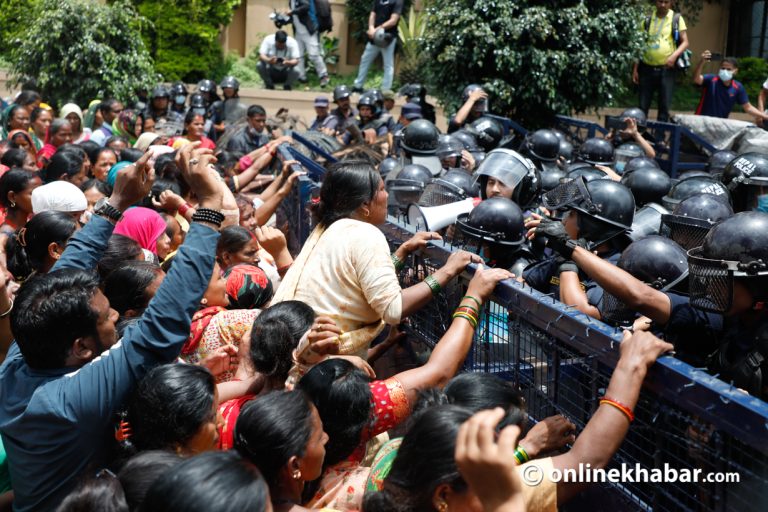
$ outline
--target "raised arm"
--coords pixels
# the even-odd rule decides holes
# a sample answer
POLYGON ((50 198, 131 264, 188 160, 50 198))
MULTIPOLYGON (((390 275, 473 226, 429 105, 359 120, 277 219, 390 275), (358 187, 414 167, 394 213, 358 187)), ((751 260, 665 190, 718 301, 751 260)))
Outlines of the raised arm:
MULTIPOLYGON (((106 246, 114 228, 115 221, 95 214, 84 228, 77 233, 69 242, 61 257, 51 270, 70 269, 94 270, 106 246)), ((127 166, 119 172, 116 180, 114 190, 107 203, 121 213, 148 195, 154 180, 154 170, 147 165, 152 154, 146 153, 134 164, 127 166)))
MULTIPOLYGON (((472 344, 475 328, 466 317, 457 317, 432 351, 428 361, 423 366, 399 373, 395 377, 402 385, 408 395, 409 402, 414 403, 420 390, 435 386, 442 387, 457 373, 465 359, 472 344)), ((466 296, 462 299, 460 307, 471 308, 481 311, 481 305, 486 302, 499 282, 503 280, 514 278, 511 273, 502 269, 483 269, 482 265, 478 265, 476 272, 469 284, 466 296)))
MULTIPOLYGON (((580 464, 590 464, 593 469, 605 468, 622 443, 630 426, 630 418, 616 406, 609 403, 601 403, 568 453, 553 458, 554 467, 561 471, 578 468, 580 464)), ((628 408, 630 415, 637 403, 641 387, 648 369, 660 355, 673 349, 672 345, 661 340, 648 332, 637 332, 631 335, 627 332, 620 347, 621 355, 604 396, 615 404, 628 408)), ((557 489, 558 504, 563 504, 579 492, 587 484, 558 482, 557 489)))

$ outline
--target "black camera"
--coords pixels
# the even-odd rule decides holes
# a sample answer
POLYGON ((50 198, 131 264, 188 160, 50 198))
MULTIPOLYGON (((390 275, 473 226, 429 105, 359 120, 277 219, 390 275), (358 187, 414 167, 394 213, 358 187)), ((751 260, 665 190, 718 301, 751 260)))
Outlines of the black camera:
POLYGON ((616 131, 624 130, 626 127, 626 123, 624 119, 620 116, 606 116, 606 120, 605 127, 608 129, 612 129, 616 131))
POLYGON ((275 11, 269 15, 270 20, 272 20, 275 25, 278 29, 282 28, 282 27, 291 23, 291 17, 285 14, 280 13, 275 11))

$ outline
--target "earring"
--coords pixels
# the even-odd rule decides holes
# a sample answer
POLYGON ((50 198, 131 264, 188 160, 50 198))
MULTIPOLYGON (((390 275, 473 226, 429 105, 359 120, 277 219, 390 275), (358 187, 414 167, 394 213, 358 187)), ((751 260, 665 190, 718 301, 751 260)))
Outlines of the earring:
POLYGON ((203 305, 207 305, 208 301, 206 298, 202 298, 200 302, 203 305))
POLYGON ((16 203, 13 201, 10 202, 10 207, 13 208, 17 207, 16 206, 16 203))
POLYGON ((368 209, 364 209, 364 215, 365 217, 369 217, 370 213, 370 210, 368 209))
POLYGON ((446 512, 448 508, 448 506, 446 502, 445 501, 441 501, 438 505, 438 511, 441 512, 446 512))
POLYGON ((292 476, 294 480, 298 480, 301 479, 302 474, 300 470, 296 469, 298 470, 294 470, 292 476))

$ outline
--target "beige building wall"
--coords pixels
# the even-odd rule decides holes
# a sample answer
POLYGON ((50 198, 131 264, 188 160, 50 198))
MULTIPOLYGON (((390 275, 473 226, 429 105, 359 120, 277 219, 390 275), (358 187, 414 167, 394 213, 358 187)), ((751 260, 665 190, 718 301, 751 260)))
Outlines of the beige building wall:
MULTIPOLYGON (((274 33, 276 29, 269 16, 275 9, 279 10, 286 9, 289 4, 288 0, 244 0, 241 5, 236 11, 230 24, 223 32, 222 37, 223 46, 226 52, 237 52, 241 57, 249 54, 254 48, 258 48, 263 38, 268 34, 274 33)), ((330 0, 334 22, 334 30, 328 35, 339 38, 339 54, 340 60, 336 72, 343 74, 353 72, 357 67, 363 49, 356 41, 352 40, 346 18, 346 2, 342 0, 330 0)), ((285 30, 291 34, 291 27, 287 26, 285 30)))
POLYGON ((725 54, 727 39, 729 11, 728 2, 718 3, 712 3, 706 2, 696 23, 688 28, 688 36, 691 50, 693 54, 692 66, 698 61, 699 56, 703 51, 708 49, 714 53, 720 53, 725 54))

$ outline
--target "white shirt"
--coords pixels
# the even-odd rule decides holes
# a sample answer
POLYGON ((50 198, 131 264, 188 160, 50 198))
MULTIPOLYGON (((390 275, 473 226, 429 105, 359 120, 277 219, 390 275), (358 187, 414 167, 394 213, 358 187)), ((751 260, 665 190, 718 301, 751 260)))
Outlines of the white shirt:
MULTIPOLYGON (((299 59, 300 55, 298 42, 293 37, 289 36, 287 38, 285 49, 279 50, 276 46, 275 39, 275 35, 273 34, 265 37, 260 46, 259 53, 267 57, 275 57, 282 58, 285 60, 292 60, 299 59)), ((278 64, 274 67, 280 69, 284 67, 278 64)))

